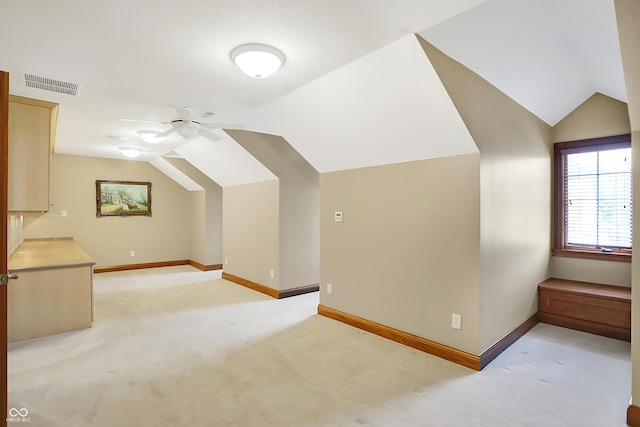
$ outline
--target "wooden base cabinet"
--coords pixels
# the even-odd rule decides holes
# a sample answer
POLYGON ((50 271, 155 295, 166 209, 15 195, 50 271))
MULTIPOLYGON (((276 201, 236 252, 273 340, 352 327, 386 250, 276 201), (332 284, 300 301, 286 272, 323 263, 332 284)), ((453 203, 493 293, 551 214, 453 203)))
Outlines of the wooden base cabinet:
POLYGON ((95 263, 72 238, 50 238, 48 239, 27 239, 9 256, 8 263, 9 272, 18 274, 18 279, 10 281, 8 285, 8 342, 14 342, 92 327, 93 315, 93 267, 95 263))
POLYGON ((627 341, 631 341, 631 288, 624 287, 552 278, 538 285, 539 306, 538 317, 540 322, 556 325, 604 336, 627 341))
POLYGON ((92 327, 92 272, 90 266, 75 267, 37 270, 19 273, 19 279, 11 282, 8 291, 8 342, 13 342, 92 327))

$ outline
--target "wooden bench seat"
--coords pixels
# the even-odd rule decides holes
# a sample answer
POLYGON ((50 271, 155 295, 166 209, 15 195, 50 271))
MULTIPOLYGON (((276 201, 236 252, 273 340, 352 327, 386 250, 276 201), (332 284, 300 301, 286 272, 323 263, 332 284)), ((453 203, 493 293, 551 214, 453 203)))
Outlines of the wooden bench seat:
POLYGON ((540 322, 551 324, 627 341, 631 341, 631 289, 626 287, 551 278, 539 284, 538 289, 538 314, 540 322))

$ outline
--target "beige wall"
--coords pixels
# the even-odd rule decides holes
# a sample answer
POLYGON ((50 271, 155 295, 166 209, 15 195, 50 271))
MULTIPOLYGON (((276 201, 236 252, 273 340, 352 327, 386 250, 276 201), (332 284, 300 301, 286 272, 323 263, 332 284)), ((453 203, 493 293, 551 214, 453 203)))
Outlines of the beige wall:
POLYGON ((24 227, 24 237, 29 238, 70 236, 74 238, 80 245, 96 262, 97 267, 164 261, 189 260, 189 213, 191 201, 187 191, 150 164, 142 162, 54 154, 52 162, 52 209, 47 214, 40 216, 25 216, 24 227), (152 217, 141 216, 121 217, 96 217, 96 195, 95 182, 99 179, 152 182, 152 217), (68 218, 61 217, 61 210, 67 210, 68 218), (130 250, 136 250, 136 257, 130 258, 130 250))
POLYGON ((561 142, 602 137, 626 134, 630 133, 629 113, 627 104, 602 94, 596 93, 589 98, 553 127, 553 142, 561 142))
POLYGON ((550 262, 550 276, 570 280, 575 280, 631 287, 631 263, 623 262, 581 259, 552 256, 550 262))
POLYGON ((223 187, 223 253, 225 261, 223 268, 225 272, 280 291, 279 281, 279 180, 272 180, 249 184, 227 187, 223 187), (274 278, 270 277, 270 269, 274 269, 274 278))
POLYGON ((205 259, 206 241, 206 196, 204 190, 190 192, 191 204, 191 208, 188 213, 190 217, 189 223, 190 237, 190 259, 201 264, 206 265, 205 259))
MULTIPOLYGON (((596 93, 573 111, 553 128, 553 143, 625 134, 631 133, 627 104, 601 94, 596 93)), ((552 256, 550 264, 550 275, 554 277, 572 280, 578 280, 625 286, 631 286, 631 263, 580 259, 552 256)))
MULTIPOLYGON (((632 134, 633 186, 640 189, 640 77, 640 57, 638 53, 640 49, 640 23, 637 18, 640 14, 640 3, 636 0, 615 0, 616 13, 622 58, 629 108, 629 112, 632 134)), ((632 363, 632 393, 634 406, 640 407, 640 323, 638 319, 640 319, 640 264, 635 256, 632 265, 632 363)), ((639 241, 640 231, 640 216, 635 214, 633 228, 635 241, 639 241)), ((640 198, 637 191, 633 195, 635 207, 639 205, 640 198)))
POLYGON ((222 238, 222 188, 212 181, 213 187, 205 186, 205 216, 204 220, 206 226, 204 235, 206 236, 203 264, 209 265, 214 264, 222 264, 223 251, 222 238))
POLYGON ((550 144, 551 130, 549 126, 477 75, 423 41, 423 46, 480 150, 480 218, 481 236, 480 269, 480 299, 479 354, 524 322, 537 311, 537 285, 548 277, 548 265, 550 252, 551 172, 550 144))
POLYGON ((478 137, 477 142, 481 151, 481 274, 480 351, 484 351, 535 314, 538 310, 537 285, 549 277, 548 268, 550 252, 550 170, 548 138, 548 127, 523 109, 509 106, 510 102, 505 99, 502 105, 497 101, 492 103, 492 110, 477 110, 493 117, 493 123, 489 118, 483 123, 484 131, 495 131, 489 138, 478 137), (501 129, 492 125, 502 115, 505 126, 501 129), (511 154, 504 156, 505 151, 511 154))
POLYGON ((222 264, 222 188, 216 183, 186 160, 178 158, 166 158, 167 161, 201 186, 204 190, 191 192, 192 207, 189 213, 191 217, 190 224, 190 248, 191 260, 206 265, 213 265, 222 264))
POLYGON ((451 157, 321 174, 321 304, 478 355, 527 320, 537 309, 537 284, 547 278, 551 245, 551 128, 539 119, 472 72, 444 55, 422 39, 423 47, 480 150, 480 155, 451 157), (451 329, 451 313, 462 314, 462 331, 451 329), (333 223, 334 210, 344 211, 344 223, 333 223), (333 294, 326 294, 326 283, 333 284, 333 294), (466 214, 461 218, 450 215, 460 209, 466 214), (443 211, 434 215, 434 205, 443 211))
POLYGON ((279 252, 279 289, 284 290, 319 283, 320 246, 319 213, 320 207, 319 174, 283 137, 247 131, 227 131, 228 134, 279 178, 279 252))
POLYGON ((479 154, 471 154, 320 174, 321 208, 321 258, 320 271, 321 285, 320 304, 453 347, 476 354, 478 346, 480 243, 479 206, 479 154), (451 313, 462 314, 462 330, 451 329, 451 313), (334 222, 334 211, 343 211, 343 223, 334 222), (334 285, 332 295, 326 293, 327 283, 334 285))

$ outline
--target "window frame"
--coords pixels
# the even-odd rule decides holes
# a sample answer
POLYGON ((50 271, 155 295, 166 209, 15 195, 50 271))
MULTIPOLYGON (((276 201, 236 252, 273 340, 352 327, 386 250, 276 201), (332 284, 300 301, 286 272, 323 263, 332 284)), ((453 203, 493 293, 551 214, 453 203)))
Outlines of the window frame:
POLYGON ((596 147, 605 146, 610 149, 631 147, 631 134, 622 135, 556 143, 554 145, 554 179, 553 183, 554 197, 553 219, 554 223, 553 232, 554 244, 552 254, 556 256, 626 262, 631 262, 632 254, 632 249, 614 249, 610 252, 604 252, 596 248, 584 247, 567 247, 565 240, 564 226, 565 206, 564 200, 565 190, 564 168, 565 154, 571 153, 595 151, 596 147))

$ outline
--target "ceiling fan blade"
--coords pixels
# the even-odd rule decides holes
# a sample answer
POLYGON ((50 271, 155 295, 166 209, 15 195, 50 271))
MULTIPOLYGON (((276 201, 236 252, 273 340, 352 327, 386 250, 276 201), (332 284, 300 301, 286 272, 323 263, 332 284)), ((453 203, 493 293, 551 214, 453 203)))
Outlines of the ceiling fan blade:
POLYGON ((199 136, 200 135, 207 138, 212 141, 217 142, 222 140, 223 138, 218 135, 215 134, 205 130, 200 130, 199 132, 199 136))
POLYGON ((158 124, 167 124, 170 122, 162 121, 152 121, 146 120, 128 119, 120 119, 120 121, 130 122, 139 123, 158 124))
POLYGON ((179 118, 185 121, 190 122, 192 121, 192 110, 188 108, 179 106, 175 106, 178 117, 179 118))
POLYGON ((166 131, 160 133, 156 135, 156 138, 162 138, 167 136, 175 132, 177 130, 173 128, 166 131))
POLYGON ((246 125, 238 123, 204 123, 203 126, 210 129, 231 129, 244 130, 246 129, 246 125))

